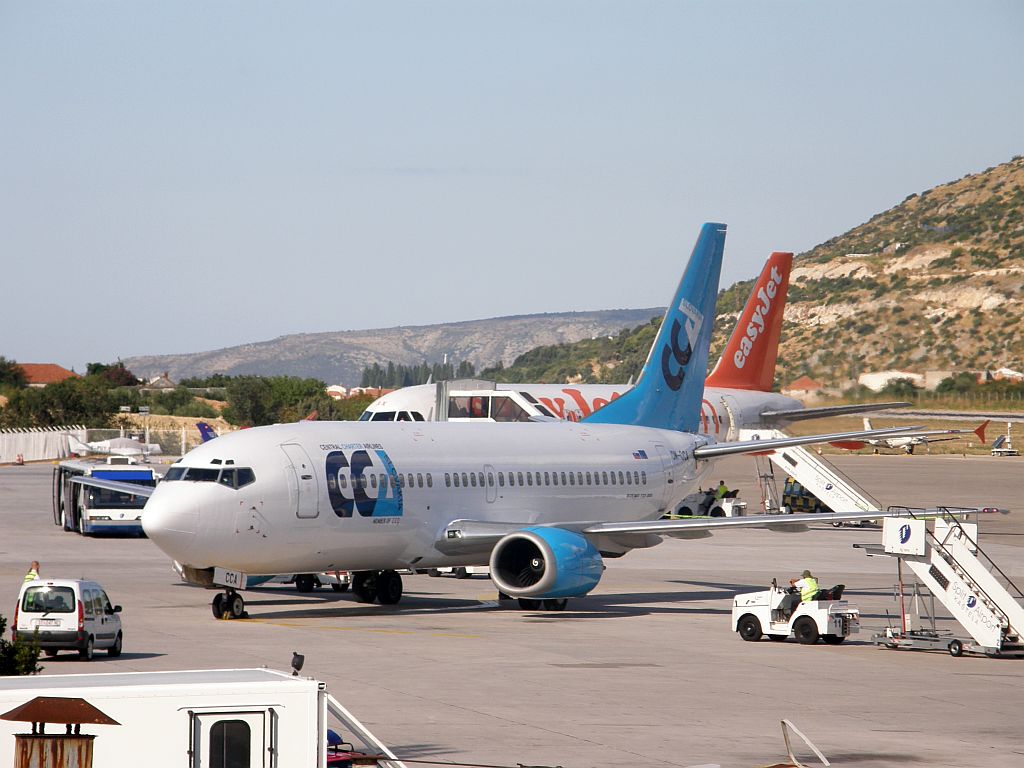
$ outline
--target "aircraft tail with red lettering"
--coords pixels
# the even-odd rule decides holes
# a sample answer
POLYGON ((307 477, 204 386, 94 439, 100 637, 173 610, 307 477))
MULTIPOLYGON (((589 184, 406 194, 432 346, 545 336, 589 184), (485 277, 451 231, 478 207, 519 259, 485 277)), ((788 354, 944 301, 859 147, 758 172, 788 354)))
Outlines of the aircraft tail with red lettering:
POLYGON ((785 252, 776 252, 771 254, 755 284, 722 355, 714 369, 705 381, 705 387, 737 389, 769 392, 773 390, 776 363, 793 254, 785 252))

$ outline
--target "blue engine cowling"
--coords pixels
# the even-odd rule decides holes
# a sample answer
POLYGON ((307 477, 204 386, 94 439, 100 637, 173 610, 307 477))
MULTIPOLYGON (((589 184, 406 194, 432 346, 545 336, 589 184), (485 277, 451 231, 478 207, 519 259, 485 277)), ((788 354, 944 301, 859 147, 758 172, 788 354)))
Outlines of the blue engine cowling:
POLYGON ((533 527, 506 534, 493 549, 490 560, 491 578, 500 591, 514 598, 554 599, 581 596, 595 588, 601 578, 603 567, 601 555, 585 537, 573 532, 557 528, 533 527))

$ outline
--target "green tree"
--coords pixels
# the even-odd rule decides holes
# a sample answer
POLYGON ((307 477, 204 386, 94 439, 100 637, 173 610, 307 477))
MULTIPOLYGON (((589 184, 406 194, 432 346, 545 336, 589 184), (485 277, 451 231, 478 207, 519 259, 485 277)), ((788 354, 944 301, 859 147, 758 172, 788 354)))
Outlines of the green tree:
POLYGON ((879 393, 881 395, 912 400, 916 399, 920 388, 915 384, 913 380, 908 378, 897 378, 889 381, 886 385, 879 393))
POLYGON ((27 642, 16 639, 12 641, 5 639, 7 619, 0 614, 0 676, 17 676, 35 674, 42 671, 42 667, 37 663, 40 651, 38 644, 34 642, 27 642))
POLYGON ((7 406, 0 412, 0 426, 32 428, 81 424, 91 428, 100 428, 109 426, 115 405, 106 384, 93 377, 80 378, 76 377, 48 385, 43 388, 28 388, 14 391, 9 398, 7 406))
POLYGON ((269 382, 266 378, 251 376, 239 376, 227 384, 228 407, 224 413, 225 419, 241 426, 253 426, 273 423, 272 390, 269 382))
POLYGON ((18 363, 12 359, 10 360, 0 355, 0 387, 24 388, 27 384, 27 380, 24 371, 18 363))
POLYGON ((138 385, 140 380, 129 370, 127 369, 121 361, 112 364, 94 363, 87 363, 87 367, 86 376, 99 376, 108 382, 110 386, 134 386, 138 385))

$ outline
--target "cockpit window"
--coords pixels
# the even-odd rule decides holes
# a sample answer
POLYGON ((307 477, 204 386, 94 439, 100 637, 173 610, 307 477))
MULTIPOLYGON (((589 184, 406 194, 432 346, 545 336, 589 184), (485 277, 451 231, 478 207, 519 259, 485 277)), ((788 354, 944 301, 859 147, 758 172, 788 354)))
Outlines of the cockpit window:
POLYGON ((517 403, 508 396, 498 395, 493 398, 491 413, 493 420, 500 422, 522 422, 531 420, 529 414, 517 403))
POLYGON ((358 421, 367 421, 372 420, 373 412, 368 411, 364 411, 359 417, 358 421))
POLYGON ((169 469, 165 476, 164 482, 179 481, 206 482, 215 482, 228 487, 237 489, 249 484, 255 482, 255 474, 251 468, 241 467, 227 467, 223 469, 196 467, 184 467, 174 466, 169 469))
POLYGON ((396 421, 396 412, 392 411, 378 411, 373 414, 370 420, 375 421, 396 421))

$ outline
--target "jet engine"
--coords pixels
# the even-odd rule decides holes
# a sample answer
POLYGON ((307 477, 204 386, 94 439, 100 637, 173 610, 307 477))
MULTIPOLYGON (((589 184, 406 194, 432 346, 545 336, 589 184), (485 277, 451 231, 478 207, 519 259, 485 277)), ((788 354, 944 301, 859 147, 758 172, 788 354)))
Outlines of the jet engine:
POLYGON ((558 528, 532 527, 506 534, 494 547, 490 560, 491 579, 500 591, 515 598, 554 599, 581 596, 591 591, 599 582, 603 569, 602 556, 586 538, 576 533, 558 528))

